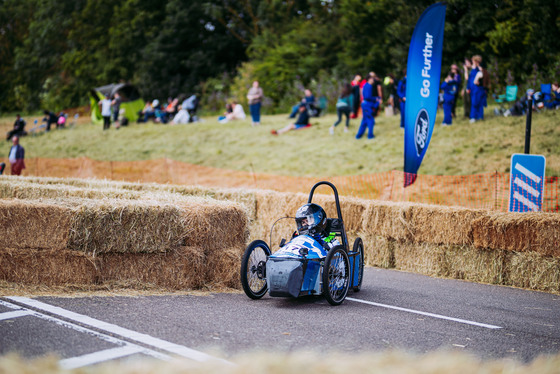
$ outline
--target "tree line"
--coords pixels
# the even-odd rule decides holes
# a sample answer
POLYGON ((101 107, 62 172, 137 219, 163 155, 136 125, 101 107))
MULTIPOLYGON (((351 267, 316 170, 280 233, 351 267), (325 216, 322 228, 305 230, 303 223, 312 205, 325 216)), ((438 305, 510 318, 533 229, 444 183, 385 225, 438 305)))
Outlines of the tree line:
MULTIPOLYGON (((197 92, 209 106, 219 106, 229 96, 243 98, 252 80, 259 79, 267 97, 269 111, 290 106, 305 86, 312 86, 321 94, 336 97, 341 82, 350 80, 355 73, 374 71, 379 75, 393 74, 398 78, 405 67, 411 34, 416 22, 423 10, 434 2, 422 0, 200 0, 0 0, 0 112, 46 108, 59 109, 84 105, 90 88, 124 80, 136 84, 146 100, 197 92)), ((491 77, 492 90, 498 92, 507 84, 536 84, 557 80, 560 73, 560 0, 448 0, 447 5, 442 74, 451 63, 462 64, 464 57, 481 54, 491 77)))

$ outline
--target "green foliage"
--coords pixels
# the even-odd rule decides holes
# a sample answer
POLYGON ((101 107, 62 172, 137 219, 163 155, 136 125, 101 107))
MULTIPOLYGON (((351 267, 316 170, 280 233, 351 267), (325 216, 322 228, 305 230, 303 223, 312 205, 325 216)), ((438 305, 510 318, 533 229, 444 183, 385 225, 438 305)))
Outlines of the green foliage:
MULTIPOLYGON (((406 63, 410 38, 419 16, 434 0, 336 0, 248 0, 244 1, 216 0, 195 1, 178 0, 0 0, 0 112, 45 107, 56 109, 84 104, 87 91, 93 87, 119 81, 128 81, 138 85, 146 99, 204 92, 203 101, 214 108, 230 94, 243 101, 250 81, 259 79, 267 97, 266 112, 282 111, 301 95, 300 88, 315 85, 320 92, 325 82, 350 78, 353 74, 374 71, 381 76, 391 73, 398 78, 406 63), (218 88, 221 80, 227 87, 218 88)), ((464 57, 481 54, 492 77, 492 91, 501 92, 506 84, 531 85, 557 80, 560 73, 560 0, 448 0, 447 7, 442 73, 452 63, 461 63, 464 57)), ((331 102, 336 98, 337 84, 329 83, 332 87, 324 92, 331 102)))

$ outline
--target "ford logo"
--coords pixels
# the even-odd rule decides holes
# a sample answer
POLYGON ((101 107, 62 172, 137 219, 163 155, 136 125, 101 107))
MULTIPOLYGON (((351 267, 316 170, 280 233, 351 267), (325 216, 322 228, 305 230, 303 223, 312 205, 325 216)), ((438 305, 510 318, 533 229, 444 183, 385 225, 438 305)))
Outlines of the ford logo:
POLYGON ((429 119, 427 111, 425 109, 421 109, 418 113, 415 123, 414 138, 417 155, 420 156, 426 146, 428 139, 429 119))

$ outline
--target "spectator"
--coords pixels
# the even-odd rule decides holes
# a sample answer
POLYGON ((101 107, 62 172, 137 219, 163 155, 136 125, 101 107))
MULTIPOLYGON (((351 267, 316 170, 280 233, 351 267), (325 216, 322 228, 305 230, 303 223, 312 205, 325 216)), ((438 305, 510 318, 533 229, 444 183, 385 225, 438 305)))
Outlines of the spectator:
POLYGON ((2 175, 5 169, 6 164, 4 162, 0 162, 0 175, 2 175))
POLYGON ((10 150, 9 155, 9 161, 11 165, 11 175, 20 175, 25 166, 24 160, 25 152, 24 148, 19 144, 19 138, 17 135, 12 137, 12 142, 13 144, 10 150))
POLYGON ((399 98, 399 107, 401 119, 400 123, 400 127, 404 129, 405 125, 405 113, 406 91, 406 86, 407 72, 405 68, 403 71, 404 77, 398 82, 397 91, 397 95, 399 98))
POLYGON ((444 116, 442 124, 444 126, 448 126, 452 125, 452 117, 453 103, 455 99, 457 90, 457 82, 455 79, 456 74, 452 71, 450 71, 444 81, 441 85, 441 89, 443 90, 443 106, 444 116))
POLYGON ((337 125, 341 122, 343 113, 346 117, 346 122, 344 132, 348 132, 350 116, 353 106, 353 100, 352 89, 350 84, 345 84, 343 88, 336 104, 338 119, 329 130, 330 134, 334 136, 334 130, 337 125))
POLYGON ((252 126, 256 126, 260 125, 260 116, 261 104, 263 96, 263 90, 259 85, 259 81, 254 81, 248 93, 247 97, 249 105, 250 112, 252 117, 252 126))
POLYGON ((453 79, 456 83, 456 91, 452 106, 452 117, 455 118, 456 116, 456 105, 459 94, 462 81, 461 75, 459 71, 458 65, 452 63, 451 67, 451 71, 453 74, 453 79))
POLYGON ((295 123, 291 123, 283 128, 279 130, 273 130, 270 132, 274 135, 280 135, 287 132, 291 130, 297 130, 303 128, 310 127, 309 120, 309 116, 307 106, 305 103, 301 103, 298 108, 299 115, 295 123))
POLYGON ((385 114, 392 117, 395 113, 394 109, 395 105, 396 89, 394 77, 392 74, 388 74, 384 79, 383 83, 384 89, 384 96, 386 99, 385 114))
POLYGON ((357 118, 359 113, 359 110, 361 102, 361 91, 366 82, 362 79, 361 75, 358 74, 357 73, 351 83, 352 89, 353 101, 353 105, 351 118, 357 118))
POLYGON ((111 103, 113 112, 113 122, 118 123, 119 116, 120 110, 120 106, 122 102, 122 100, 119 93, 115 92, 113 99, 111 103))
POLYGON ((472 64, 473 68, 469 76, 471 97, 470 123, 473 123, 478 120, 482 120, 484 117, 484 109, 487 105, 487 93, 488 81, 489 77, 485 70, 481 65, 482 61, 482 57, 479 55, 472 56, 472 64))
POLYGON ((464 118, 470 118, 471 99, 470 92, 471 92, 469 87, 470 83, 470 72, 472 68, 472 64, 470 58, 466 58, 463 65, 464 73, 464 77, 466 84, 462 91, 464 111, 464 118))
POLYGON ((14 121, 13 129, 7 133, 7 138, 5 139, 9 142, 12 137, 17 136, 24 136, 28 134, 25 130, 26 123, 21 117, 19 113, 18 115, 17 113, 15 123, 14 121))
POLYGON ((111 122, 111 101, 109 98, 109 94, 106 94, 104 99, 100 100, 98 104, 100 108, 102 117, 103 117, 103 130, 106 130, 110 128, 111 122))
MULTIPOLYGON (((306 105, 307 105, 309 110, 314 109, 312 110, 317 110, 317 108, 315 108, 315 98, 311 91, 309 89, 305 89, 304 92, 304 98, 300 102, 306 105)), ((292 107, 292 111, 289 117, 290 118, 295 118, 298 113, 300 104, 297 104, 292 107)))
POLYGON ((533 98, 534 94, 534 90, 530 88, 531 89, 527 89, 526 94, 515 102, 512 107, 504 112, 504 117, 513 116, 520 116, 525 115, 529 107, 529 100, 533 98))
MULTIPOLYGON (((149 119, 154 118, 155 118, 155 112, 151 102, 146 102, 146 103, 143 109, 139 114, 139 118, 137 122, 140 123, 147 123, 149 119)), ((156 100, 152 101, 159 104, 160 103, 156 100)))
POLYGON ((236 119, 244 120, 246 117, 245 113, 241 104, 237 103, 237 101, 232 101, 231 106, 232 110, 230 113, 226 113, 224 117, 220 117, 219 122, 223 124, 228 122, 232 120, 238 120, 236 119))
POLYGON ((363 113, 362 121, 355 139, 360 139, 365 132, 366 128, 368 129, 368 139, 372 139, 375 138, 374 133, 374 128, 375 122, 374 118, 382 102, 381 95, 382 95, 381 86, 377 80, 375 74, 370 73, 366 84, 363 88, 363 100, 361 105, 363 113))
POLYGON ((44 110, 45 117, 42 120, 42 122, 46 122, 46 131, 50 131, 51 125, 57 125, 58 118, 57 118, 56 114, 47 110, 44 110))
POLYGON ((551 109, 556 109, 560 107, 560 89, 558 83, 559 82, 553 82, 551 86, 552 99, 550 103, 547 104, 547 107, 551 109))
POLYGON ((64 128, 66 123, 67 117, 67 116, 64 112, 60 112, 57 118, 57 128, 64 128))

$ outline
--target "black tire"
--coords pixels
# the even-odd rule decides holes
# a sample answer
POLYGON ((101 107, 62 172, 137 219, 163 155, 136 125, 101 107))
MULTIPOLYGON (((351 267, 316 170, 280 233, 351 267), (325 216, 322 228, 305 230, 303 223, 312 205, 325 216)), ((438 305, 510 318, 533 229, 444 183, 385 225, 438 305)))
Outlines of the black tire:
POLYGON ((353 291, 355 292, 359 292, 360 291, 363 279, 364 265, 364 248, 362 239, 358 237, 355 241, 353 247, 353 252, 359 252, 359 254, 360 260, 358 265, 359 267, 359 272, 358 285, 353 287, 353 291))
POLYGON ((334 306, 339 305, 344 301, 348 293, 350 276, 349 259, 346 252, 342 246, 336 246, 329 251, 326 257, 323 269, 322 279, 323 283, 323 294, 329 303, 334 306))
POLYGON ((261 299, 266 293, 268 288, 266 278, 266 263, 268 258, 271 254, 271 250, 265 242, 261 240, 255 240, 248 245, 242 258, 240 275, 243 289, 247 296, 253 299, 261 299))

